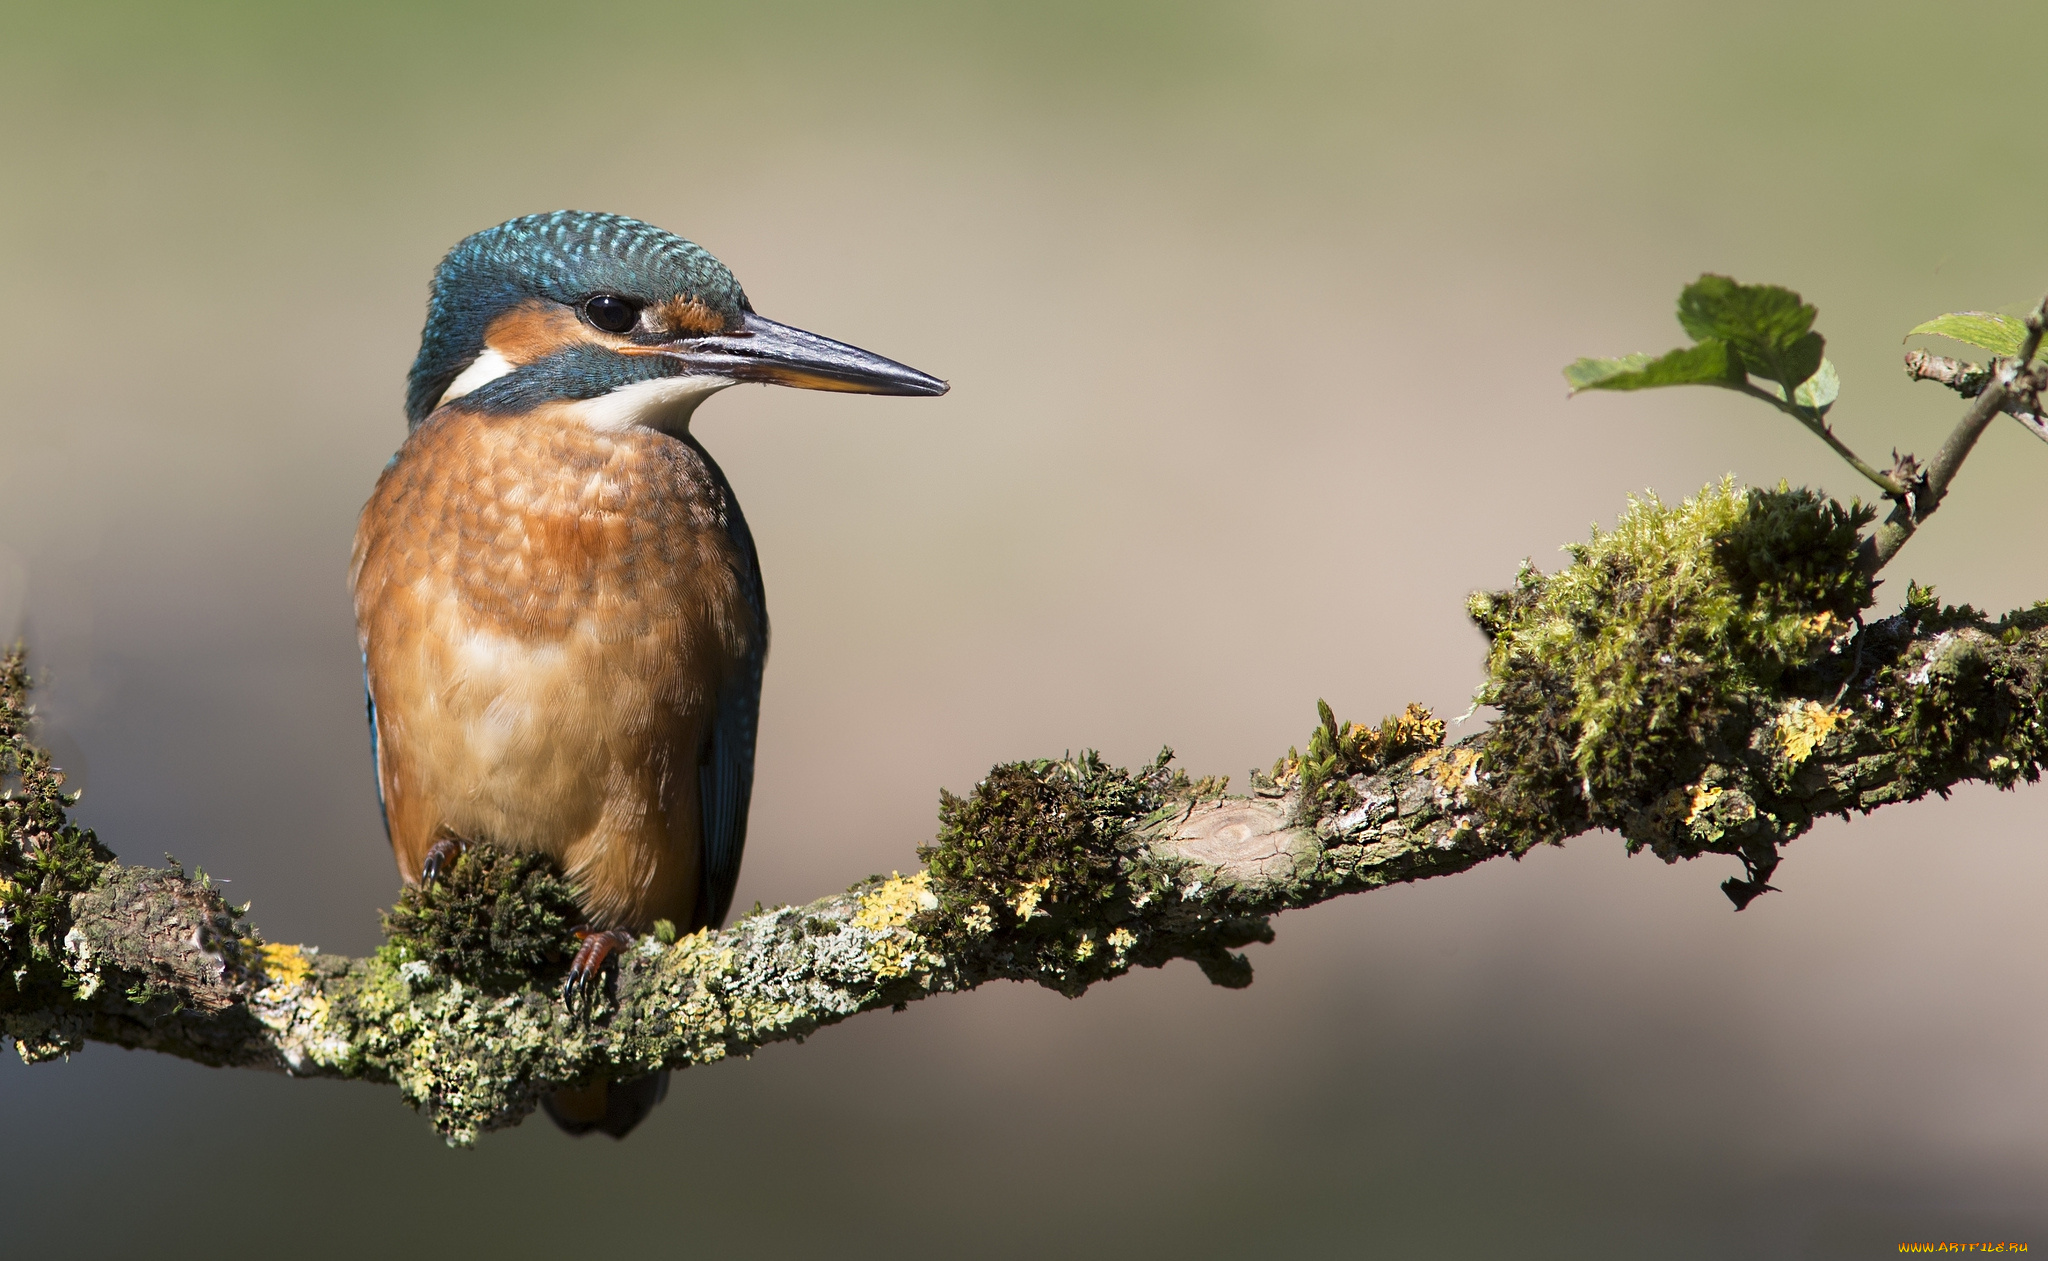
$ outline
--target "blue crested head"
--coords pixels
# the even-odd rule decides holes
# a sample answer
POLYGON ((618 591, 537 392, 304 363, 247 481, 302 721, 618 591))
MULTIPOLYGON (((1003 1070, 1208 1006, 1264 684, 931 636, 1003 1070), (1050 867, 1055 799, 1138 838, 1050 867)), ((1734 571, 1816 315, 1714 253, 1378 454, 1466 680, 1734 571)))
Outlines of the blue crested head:
POLYGON ((644 306, 679 297, 695 299, 736 326, 749 308, 744 292, 729 270, 707 250, 673 233, 632 218, 607 213, 563 210, 519 217, 467 237, 449 251, 434 275, 420 351, 408 377, 407 419, 415 425, 432 412, 448 387, 485 349, 485 334, 494 320, 537 298, 571 308, 597 294, 616 294, 644 306))
POLYGON ((407 420, 415 428, 443 404, 461 397, 465 408, 487 412, 518 411, 546 402, 613 401, 602 413, 606 423, 687 423, 688 411, 708 393, 743 380, 870 393, 939 394, 946 383, 887 359, 758 317, 733 274, 705 249, 664 229, 620 215, 565 210, 516 218, 463 239, 449 252, 434 274, 420 349, 408 379, 407 420))

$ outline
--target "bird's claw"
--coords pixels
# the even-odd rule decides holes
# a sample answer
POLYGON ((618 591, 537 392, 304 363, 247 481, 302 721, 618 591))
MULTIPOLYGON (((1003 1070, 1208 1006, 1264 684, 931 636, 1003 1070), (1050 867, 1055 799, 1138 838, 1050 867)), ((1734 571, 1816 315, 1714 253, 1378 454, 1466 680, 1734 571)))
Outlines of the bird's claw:
POLYGON ((599 988, 606 968, 613 965, 614 956, 632 941, 632 934, 620 929, 599 931, 580 927, 576 932, 580 945, 571 965, 563 990, 564 1003, 573 1013, 580 1005, 587 1011, 599 988))
POLYGON ((442 876, 450 870, 467 849, 467 842, 453 836, 445 836, 434 842, 425 855, 421 871, 421 884, 426 887, 438 883, 442 876))

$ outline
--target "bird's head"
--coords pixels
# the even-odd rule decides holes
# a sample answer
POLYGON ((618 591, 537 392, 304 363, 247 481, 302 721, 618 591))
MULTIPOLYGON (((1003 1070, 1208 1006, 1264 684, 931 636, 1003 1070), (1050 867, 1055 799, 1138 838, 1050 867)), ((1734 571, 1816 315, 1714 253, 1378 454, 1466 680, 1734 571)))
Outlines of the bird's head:
POLYGON ((702 397, 731 384, 750 381, 861 393, 936 395, 946 393, 947 383, 877 355, 757 316, 732 273, 706 250, 676 235, 631 218, 602 213, 561 211, 512 219, 460 241, 435 273, 420 351, 410 373, 406 404, 409 423, 416 427, 443 403, 462 397, 465 407, 491 412, 522 411, 548 402, 572 405, 585 422, 606 428, 640 424, 678 430, 702 397))

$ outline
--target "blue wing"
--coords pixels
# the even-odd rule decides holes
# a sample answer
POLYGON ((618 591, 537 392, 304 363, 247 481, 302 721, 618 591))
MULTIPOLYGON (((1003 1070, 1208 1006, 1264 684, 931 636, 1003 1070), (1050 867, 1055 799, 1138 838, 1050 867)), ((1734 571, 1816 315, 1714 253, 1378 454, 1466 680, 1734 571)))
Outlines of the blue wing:
POLYGON ((753 651, 720 692, 711 734, 698 772, 702 813, 702 847, 698 920, 702 925, 721 926, 730 908, 741 867, 753 777, 760 693, 766 651, 753 651))
POLYGON ((367 718, 369 728, 373 778, 376 787, 381 820, 387 835, 387 841, 391 840, 388 807, 385 800, 382 779, 376 704, 370 685, 367 663, 365 658, 364 691, 367 718))
POLYGON ((724 524, 743 561, 742 588, 754 616, 755 632, 749 651, 718 693, 710 734, 698 764, 701 816, 701 859, 697 916, 698 926, 721 927, 730 909, 742 862, 753 777, 762 681, 769 640, 769 626, 756 549, 749 528, 722 471, 693 437, 684 436, 717 481, 723 501, 724 524))

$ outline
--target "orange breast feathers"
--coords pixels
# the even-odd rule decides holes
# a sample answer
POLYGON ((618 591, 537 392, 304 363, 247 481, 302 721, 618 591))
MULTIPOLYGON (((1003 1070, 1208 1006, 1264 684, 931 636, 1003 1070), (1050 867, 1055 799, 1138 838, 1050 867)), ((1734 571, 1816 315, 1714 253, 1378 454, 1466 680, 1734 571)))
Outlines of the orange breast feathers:
POLYGON ((724 483, 693 442, 644 428, 600 433, 564 416, 476 417, 446 407, 412 434, 361 514, 350 579, 377 726, 378 770, 394 850, 404 879, 416 883, 428 848, 444 836, 555 856, 580 888, 592 926, 645 930, 659 917, 689 926, 697 906, 701 837, 698 767, 719 689, 759 644, 750 549, 736 545, 725 524, 733 514, 724 483))

